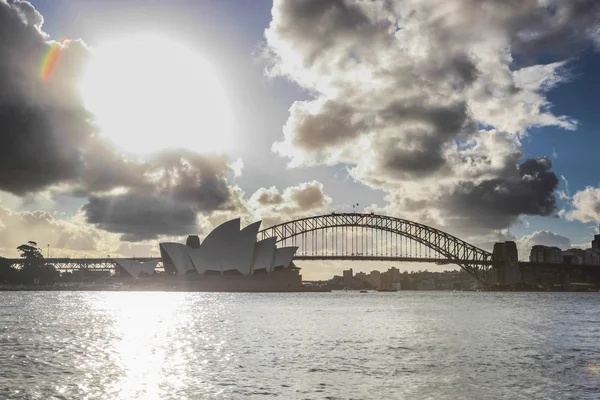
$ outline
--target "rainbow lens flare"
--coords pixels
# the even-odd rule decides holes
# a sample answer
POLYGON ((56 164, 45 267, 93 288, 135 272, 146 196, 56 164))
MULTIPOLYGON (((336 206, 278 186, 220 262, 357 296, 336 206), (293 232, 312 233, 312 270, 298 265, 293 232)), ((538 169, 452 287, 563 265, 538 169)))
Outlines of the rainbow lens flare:
POLYGON ((60 41, 51 43, 51 46, 43 60, 40 72, 40 76, 42 80, 46 82, 50 79, 61 56, 64 49, 63 45, 66 39, 61 39, 60 41))

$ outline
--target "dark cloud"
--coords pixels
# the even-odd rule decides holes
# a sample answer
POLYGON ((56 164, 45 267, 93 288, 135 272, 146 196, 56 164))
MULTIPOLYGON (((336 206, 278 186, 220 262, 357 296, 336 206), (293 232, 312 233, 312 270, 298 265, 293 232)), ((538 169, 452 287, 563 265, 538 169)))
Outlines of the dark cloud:
POLYGON ((109 232, 122 233, 121 239, 125 241, 138 241, 157 238, 159 234, 168 235, 182 235, 196 233, 196 222, 197 214, 192 208, 184 204, 169 200, 163 197, 153 197, 135 194, 124 194, 111 196, 91 197, 88 203, 82 208, 88 223, 94 224, 99 228, 109 232))
POLYGON ((231 197, 230 188, 224 175, 231 170, 227 163, 227 158, 223 156, 214 156, 202 155, 187 151, 179 150, 168 150, 160 153, 152 157, 145 173, 146 177, 155 177, 146 182, 162 195, 169 196, 179 202, 191 204, 200 212, 209 212, 217 209, 228 208, 227 204, 231 197))
POLYGON ((228 186, 225 174, 231 171, 225 156, 207 156, 183 150, 168 150, 155 155, 145 162, 135 165, 140 174, 133 184, 120 186, 127 193, 98 196, 92 196, 83 209, 87 222, 110 232, 123 233, 122 240, 135 241, 155 238, 159 235, 179 235, 197 232, 196 217, 198 213, 210 214, 215 211, 231 211, 240 210, 243 206, 232 188, 228 186))
POLYGON ((389 146, 386 146, 382 152, 381 171, 392 177, 406 178, 410 176, 415 177, 432 174, 438 171, 445 165, 446 161, 441 154, 441 147, 433 148, 424 147, 417 149, 410 149, 402 148, 401 144, 397 143, 392 139, 388 140, 389 146))
POLYGON ((46 42, 46 37, 41 31, 42 17, 28 2, 12 1, 0 3, 0 189, 19 195, 37 191, 53 184, 71 181, 77 178, 78 171, 82 168, 81 149, 93 138, 89 115, 82 106, 75 85, 88 53, 83 43, 69 40, 63 44, 46 42), (60 54, 53 73, 48 80, 42 79, 41 73, 44 61, 53 46, 57 47, 60 54))
POLYGON ((590 40, 595 41, 600 48, 600 32, 598 28, 600 21, 600 3, 596 0, 570 0, 555 2, 547 7, 545 11, 540 11, 522 20, 515 33, 513 45, 518 53, 558 54, 564 57, 572 55, 584 48, 590 40))
POLYGON ((263 226, 267 227, 284 221, 300 217, 312 215, 325 212, 333 200, 325 194, 323 184, 317 181, 312 181, 289 187, 285 189, 280 193, 276 187, 265 188, 261 188, 251 196, 249 203, 255 207, 257 215, 263 220, 263 226))
POLYGON ((353 178, 387 193, 390 212, 403 213, 447 227, 480 233, 486 229, 503 229, 518 220, 519 215, 553 215, 556 206, 553 194, 557 181, 548 159, 528 160, 517 166, 522 156, 520 139, 531 127, 552 126, 575 130, 576 122, 564 116, 554 116, 544 92, 564 80, 564 55, 543 66, 539 61, 539 55, 548 55, 546 44, 555 42, 574 51, 600 42, 598 15, 600 2, 584 0, 558 0, 545 3, 538 0, 452 0, 296 1, 274 0, 273 19, 265 34, 274 65, 273 71, 291 79, 308 91, 314 98, 293 104, 280 142, 273 144, 273 151, 290 158, 290 166, 323 164, 347 166, 353 178), (533 58, 528 67, 515 69, 525 57, 533 58))
POLYGON ((279 192, 275 186, 268 189, 264 188, 260 188, 254 195, 256 203, 260 206, 270 206, 282 204, 285 200, 279 192))
MULTIPOLYGON (((342 47, 350 47, 357 42, 363 44, 379 42, 374 38, 383 38, 394 27, 393 20, 378 17, 377 12, 368 12, 382 9, 377 2, 372 2, 366 7, 362 6, 356 2, 343 0, 301 0, 281 2, 278 7, 273 7, 274 18, 267 36, 273 33, 283 41, 293 41, 301 50, 305 62, 310 63, 315 61, 323 51, 331 48, 342 47), (367 7, 373 7, 372 11, 367 7)), ((355 58, 359 56, 358 52, 354 54, 355 58)))
POLYGON ((66 194, 90 199, 82 209, 88 222, 110 232, 123 233, 123 240, 141 240, 164 235, 194 233, 198 214, 240 209, 243 205, 239 193, 226 182, 225 174, 231 172, 225 157, 201 155, 185 150, 164 151, 141 159, 119 151, 114 145, 96 132, 93 117, 84 107, 78 87, 84 69, 91 55, 83 41, 51 42, 42 30, 43 18, 28 2, 16 0, 6 1, 0 0, 0 189, 21 196, 30 196, 49 187, 55 195, 66 194), (54 64, 45 62, 52 53, 56 55, 54 64), (44 65, 54 67, 44 71, 44 65))
POLYGON ((380 139, 378 150, 380 157, 380 167, 383 172, 392 176, 403 178, 417 177, 434 173, 440 170, 446 163, 443 153, 444 146, 451 140, 459 136, 467 137, 476 131, 476 122, 471 119, 467 110, 466 103, 461 102, 442 107, 437 106, 428 107, 424 104, 416 105, 407 105, 401 102, 396 102, 387 106, 380 114, 380 119, 386 123, 391 123, 395 125, 414 125, 410 128, 404 128, 404 135, 403 139, 392 137, 380 139))
POLYGON ((552 165, 550 160, 546 158, 525 160, 518 168, 518 176, 492 179, 476 182, 460 182, 449 195, 441 197, 439 206, 446 215, 447 220, 453 221, 455 226, 463 229, 472 231, 482 227, 486 229, 506 229, 521 215, 531 215, 548 216, 553 214, 556 210, 556 199, 554 195, 554 191, 558 185, 558 179, 554 173, 550 171, 552 165))
POLYGON ((323 185, 317 182, 312 182, 307 184, 302 184, 297 187, 294 187, 288 190, 289 197, 297 206, 299 210, 306 211, 322 208, 327 205, 329 201, 323 190, 323 185))
POLYGON ((59 43, 47 40, 47 35, 40 30, 44 19, 29 3, 20 1, 2 2, 0 4, 0 189, 22 196, 61 184, 69 185, 71 193, 84 196, 90 193, 109 190, 117 186, 134 184, 139 178, 139 168, 102 137, 98 135, 92 122, 93 116, 84 108, 78 85, 91 53, 81 40, 69 40, 59 43), (52 57, 47 57, 52 51, 57 55, 52 64, 52 57))
POLYGON ((332 101, 327 101, 317 110, 310 110, 310 104, 298 102, 293 105, 290 111, 291 115, 289 123, 294 128, 293 144, 299 148, 307 150, 327 148, 347 141, 347 140, 355 138, 366 131, 370 124, 366 121, 364 117, 357 117, 358 111, 348 105, 339 103, 332 101))

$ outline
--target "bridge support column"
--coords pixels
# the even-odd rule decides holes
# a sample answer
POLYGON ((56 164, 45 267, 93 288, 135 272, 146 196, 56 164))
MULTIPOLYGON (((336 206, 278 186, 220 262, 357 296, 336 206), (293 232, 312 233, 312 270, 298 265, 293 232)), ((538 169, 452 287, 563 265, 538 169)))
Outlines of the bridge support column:
POLYGON ((493 250, 493 269, 495 272, 495 276, 494 283, 504 286, 513 286, 522 281, 522 275, 519 267, 518 258, 518 250, 514 241, 503 242, 495 243, 493 250))

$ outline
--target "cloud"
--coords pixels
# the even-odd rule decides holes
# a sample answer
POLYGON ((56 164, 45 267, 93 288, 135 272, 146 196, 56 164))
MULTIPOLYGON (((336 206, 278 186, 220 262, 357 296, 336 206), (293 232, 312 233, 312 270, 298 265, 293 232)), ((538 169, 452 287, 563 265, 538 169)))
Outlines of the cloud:
POLYGON ((441 199, 439 206, 445 215, 444 221, 453 221, 452 225, 466 231, 478 226, 489 229, 505 229, 514 223, 520 215, 539 215, 546 216, 551 215, 555 211, 556 201, 553 193, 558 184, 558 180, 554 173, 550 171, 551 163, 547 158, 527 160, 518 167, 519 177, 507 177, 485 180, 477 183, 468 181, 459 183, 449 194, 441 199))
POLYGON ((198 232, 197 217, 198 213, 209 214, 216 211, 244 211, 245 206, 239 190, 228 185, 225 175, 231 170, 226 157, 205 155, 179 150, 168 150, 155 155, 146 162, 138 165, 141 172, 134 184, 120 186, 121 193, 97 195, 92 195, 82 209, 87 221, 108 232, 123 233, 121 239, 127 241, 136 241, 154 239, 161 235, 184 235, 198 232))
POLYGON ((588 186, 586 189, 577 192, 573 195, 571 204, 572 208, 571 210, 564 213, 565 218, 572 221, 577 220, 586 223, 595 222, 600 224, 600 188, 596 188, 588 186))
POLYGON ((569 249, 572 245, 570 239, 566 237, 550 231, 543 230, 534 232, 530 235, 526 235, 517 240, 517 243, 519 255, 519 259, 524 260, 528 260, 531 247, 538 245, 557 247, 563 250, 569 249))
POLYGON ((99 228, 110 232, 123 233, 121 239, 125 241, 135 241, 149 239, 155 239, 159 234, 170 235, 182 235, 196 233, 196 214, 191 208, 176 202, 170 202, 162 198, 155 198, 132 194, 114 196, 91 197, 89 202, 81 208, 85 214, 87 222, 95 225, 99 228))
POLYGON ((18 196, 30 198, 47 189, 56 196, 65 194, 90 200, 81 210, 87 222, 109 232, 122 233, 123 240, 143 240, 165 235, 193 233, 199 215, 245 209, 243 193, 228 183, 225 174, 233 172, 235 177, 241 174, 243 163, 240 158, 229 166, 226 157, 203 155, 180 149, 165 151, 142 158, 121 152, 98 132, 93 116, 85 108, 79 93, 79 85, 83 71, 91 56, 86 44, 79 40, 67 40, 60 43, 51 41, 42 30, 43 18, 30 3, 18 0, 8 1, 0 0, 0 150, 0 189, 18 196))
POLYGON ((535 215, 550 216, 555 212, 556 200, 553 194, 559 180, 551 170, 551 161, 546 158, 526 160, 521 164, 505 171, 500 176, 489 179, 468 180, 432 187, 418 188, 418 183, 413 184, 415 189, 390 191, 386 198, 390 205, 372 210, 394 215, 398 215, 437 227, 465 238, 476 240, 493 230, 503 230, 516 223, 521 215, 535 215))
POLYGON ((597 2, 556 0, 550 5, 540 1, 454 0, 363 1, 353 0, 310 0, 291 2, 275 0, 271 23, 265 34, 272 76, 285 76, 308 91, 313 97, 293 104, 280 141, 272 145, 276 154, 289 158, 291 167, 320 164, 345 165, 356 180, 387 192, 388 210, 457 229, 473 232, 489 229, 504 229, 524 214, 551 215, 554 211, 557 180, 546 157, 523 161, 520 140, 531 127, 555 126, 571 130, 576 128, 578 122, 566 116, 554 115, 544 93, 570 78, 565 53, 553 53, 557 59, 549 64, 537 63, 537 55, 548 54, 549 43, 572 50, 600 44, 597 22, 600 9, 597 2))
POLYGON ((317 181, 312 181, 289 187, 280 192, 276 187, 262 188, 256 191, 249 199, 248 204, 253 208, 256 215, 263 220, 263 228, 279 223, 301 217, 309 216, 325 212, 332 202, 331 198, 325 194, 323 184, 317 181))
POLYGON ((234 178, 237 178, 242 176, 242 172, 244 167, 243 159, 239 157, 234 161, 234 162, 229 165, 232 170, 233 170, 234 174, 234 178))
POLYGON ((37 191, 50 185, 75 180, 80 169, 84 168, 81 157, 85 148, 94 141, 93 129, 89 122, 90 116, 83 107, 76 86, 88 54, 85 44, 81 41, 49 42, 41 29, 43 18, 27 1, 0 1, 0 124, 2 130, 0 144, 0 189, 19 195, 37 191), (51 75, 43 79, 41 72, 47 56, 53 50, 57 58, 51 75))
POLYGON ((86 193, 111 189, 122 184, 130 184, 137 180, 138 172, 135 165, 117 150, 98 133, 93 123, 93 116, 86 110, 80 97, 79 84, 84 69, 90 58, 90 53, 85 43, 79 40, 66 40, 60 43, 48 39, 48 35, 42 31, 43 18, 28 2, 15 0, 10 2, 0 1, 0 124, 2 131, 0 138, 0 189, 20 196, 27 196, 49 188, 70 186, 73 192, 86 193))
POLYGON ((17 256, 16 248, 20 245, 29 241, 34 241, 45 250, 46 246, 50 245, 53 257, 67 253, 88 252, 96 250, 102 243, 104 239, 100 233, 89 226, 82 224, 75 220, 70 220, 66 218, 58 218, 48 212, 40 211, 26 211, 18 212, 0 205, 0 244, 3 256, 17 256))

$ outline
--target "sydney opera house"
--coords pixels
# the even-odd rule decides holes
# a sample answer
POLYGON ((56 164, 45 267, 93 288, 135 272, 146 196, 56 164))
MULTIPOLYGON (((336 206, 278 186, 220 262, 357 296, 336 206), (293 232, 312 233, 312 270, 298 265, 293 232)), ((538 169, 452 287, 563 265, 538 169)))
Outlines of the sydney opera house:
MULTIPOLYGON (((277 247, 275 236, 257 242, 257 235, 262 221, 259 221, 240 229, 240 218, 225 222, 209 233, 201 243, 198 236, 188 236, 186 244, 169 242, 159 244, 164 273, 170 284, 182 285, 191 289, 196 288, 201 290, 299 290, 303 287, 299 270, 292 261, 298 247, 277 247)), ((138 278, 143 274, 152 275, 158 261, 141 263, 133 260, 125 260, 119 263, 119 267, 133 278, 138 278)))

